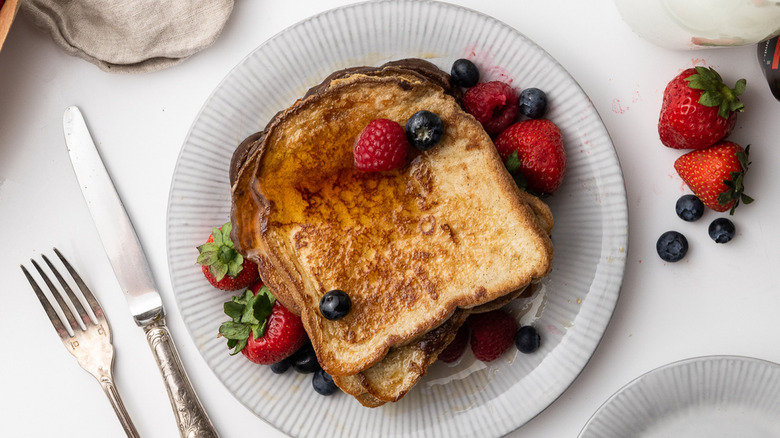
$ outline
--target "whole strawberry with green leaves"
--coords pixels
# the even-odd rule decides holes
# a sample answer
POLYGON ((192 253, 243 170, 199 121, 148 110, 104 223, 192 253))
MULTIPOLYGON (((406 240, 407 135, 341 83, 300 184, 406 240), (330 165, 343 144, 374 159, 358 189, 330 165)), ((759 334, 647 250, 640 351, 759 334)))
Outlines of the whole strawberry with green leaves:
POLYGON ((252 362, 264 365, 274 364, 290 356, 304 345, 308 338, 301 319, 278 302, 262 281, 258 281, 242 293, 224 304, 224 312, 232 319, 221 324, 219 334, 228 340, 227 346, 234 351, 230 355, 241 353, 252 362))
POLYGON ((545 119, 531 119, 518 122, 510 126, 498 135, 494 143, 508 170, 521 188, 537 195, 551 194, 558 190, 564 179, 566 168, 566 157, 563 137, 560 129, 552 121, 545 119))
POLYGON ((230 221, 219 228, 213 228, 205 244, 198 246, 199 255, 197 261, 202 267, 203 274, 212 285, 220 290, 233 291, 248 287, 259 278, 258 267, 254 262, 244 258, 235 248, 230 236, 232 227, 230 221))
POLYGON ((723 81, 721 77, 713 68, 696 67, 687 69, 674 78, 665 88, 662 106, 658 123, 658 130, 661 142, 668 147, 678 149, 700 149, 710 146, 727 136, 735 126, 737 114, 745 109, 739 98, 746 88, 746 81, 742 79, 738 80, 733 88, 729 88, 723 81))
POLYGON ((749 166, 749 146, 744 148, 733 142, 723 141, 703 149, 691 151, 679 157, 674 163, 674 167, 680 176, 698 198, 708 207, 715 211, 722 212, 729 210, 732 215, 740 202, 747 204, 754 202, 752 198, 744 193, 744 178, 749 166))

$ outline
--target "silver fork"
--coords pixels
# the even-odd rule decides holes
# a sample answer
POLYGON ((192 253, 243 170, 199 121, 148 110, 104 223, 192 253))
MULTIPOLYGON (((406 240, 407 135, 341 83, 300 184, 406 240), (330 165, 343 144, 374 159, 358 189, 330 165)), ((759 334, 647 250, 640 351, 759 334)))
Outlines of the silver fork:
POLYGON ((99 303, 73 267, 55 247, 54 251, 80 290, 95 319, 89 315, 79 299, 63 277, 45 255, 40 255, 46 264, 57 279, 62 288, 58 289, 35 260, 31 259, 32 264, 48 287, 68 323, 70 330, 64 325, 51 301, 47 298, 30 273, 22 264, 21 267, 54 327, 67 349, 77 360, 80 366, 97 379, 111 403, 128 437, 140 437, 126 410, 114 383, 113 370, 114 349, 112 344, 109 324, 99 303), (82 323, 74 316, 71 307, 74 309, 82 323))

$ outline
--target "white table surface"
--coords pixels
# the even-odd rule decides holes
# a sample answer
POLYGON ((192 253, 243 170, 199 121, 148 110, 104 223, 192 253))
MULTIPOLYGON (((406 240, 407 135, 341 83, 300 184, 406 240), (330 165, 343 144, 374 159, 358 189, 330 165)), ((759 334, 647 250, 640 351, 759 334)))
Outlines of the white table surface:
MULTIPOLYGON (((637 37, 622 21, 611 0, 541 2, 537 1, 459 0, 454 2, 504 20, 544 48, 569 71, 590 97, 611 134, 624 171, 630 215, 630 238, 625 276, 620 298, 603 340, 582 373, 554 404, 510 436, 537 437, 574 437, 602 403, 627 382, 660 365, 693 356, 720 354, 744 355, 780 362, 780 297, 778 268, 780 264, 780 194, 774 192, 780 158, 778 147, 780 103, 772 97, 758 67, 754 47, 683 52, 659 48, 637 37), (655 130, 663 89, 670 78, 690 65, 712 65, 730 82, 746 77, 745 113, 741 115, 731 139, 752 146, 752 167, 745 182, 756 203, 741 207, 734 218, 739 233, 727 245, 717 245, 707 237, 707 223, 720 215, 709 211, 699 223, 684 223, 674 215, 674 201, 687 190, 671 166, 680 153, 662 146, 655 130), (687 258, 676 264, 663 263, 653 249, 657 236, 670 228, 684 232, 692 244, 687 258)), ((146 251, 168 313, 168 323, 185 365, 205 407, 222 436, 283 436, 239 404, 208 368, 184 326, 171 289, 165 246, 166 209, 172 174, 181 145, 196 114, 219 81, 254 48, 283 29, 311 15, 350 2, 337 0, 239 1, 218 42, 178 66, 145 75, 114 75, 65 53, 19 16, 0 54, 0 272, 2 277, 0 323, 4 346, 0 358, 0 437, 122 437, 122 430, 98 384, 64 350, 18 266, 56 246, 79 267, 110 318, 117 353, 115 371, 118 387, 142 437, 175 437, 177 432, 168 399, 142 331, 133 323, 81 197, 64 147, 61 120, 66 105, 81 106, 146 251)))

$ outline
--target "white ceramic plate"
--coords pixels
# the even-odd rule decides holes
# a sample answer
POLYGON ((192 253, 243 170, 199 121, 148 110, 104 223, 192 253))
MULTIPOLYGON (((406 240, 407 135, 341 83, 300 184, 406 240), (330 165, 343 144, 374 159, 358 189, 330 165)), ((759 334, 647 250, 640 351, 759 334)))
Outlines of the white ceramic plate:
POLYGON ((680 361, 656 369, 627 384, 600 407, 581 432, 579 438, 655 438, 674 437, 697 438, 780 438, 780 365, 758 359, 734 356, 707 356, 680 361))
POLYGON ((167 218, 168 253, 173 289, 185 323, 208 365, 239 400, 260 417, 287 434, 298 436, 439 436, 448 437, 499 436, 521 426, 551 404, 570 385, 587 363, 603 334, 614 309, 624 272, 628 229, 626 196, 621 171, 610 137, 587 96, 569 74, 543 50, 514 29, 490 17, 445 3, 406 0, 360 3, 317 15, 285 30, 256 49, 230 72, 205 103, 183 146, 172 181, 167 218), (208 235, 212 227, 229 220, 228 166, 233 150, 246 136, 261 129, 276 112, 285 108, 334 70, 354 65, 373 65, 404 57, 424 57, 448 72, 455 58, 469 57, 481 68, 483 80, 504 80, 519 88, 535 86, 546 90, 551 101, 548 116, 564 131, 569 169, 564 185, 549 201, 556 221, 553 237, 556 252, 553 271, 533 301, 516 304, 514 310, 523 323, 534 323, 544 339, 542 348, 533 355, 520 355, 513 349, 488 367, 469 356, 453 367, 435 363, 428 375, 401 402, 374 409, 364 408, 344 393, 326 399, 311 390, 310 377, 291 373, 278 377, 265 367, 253 365, 240 356, 229 357, 224 340, 216 338, 226 294, 209 287, 195 262, 196 248, 208 235))

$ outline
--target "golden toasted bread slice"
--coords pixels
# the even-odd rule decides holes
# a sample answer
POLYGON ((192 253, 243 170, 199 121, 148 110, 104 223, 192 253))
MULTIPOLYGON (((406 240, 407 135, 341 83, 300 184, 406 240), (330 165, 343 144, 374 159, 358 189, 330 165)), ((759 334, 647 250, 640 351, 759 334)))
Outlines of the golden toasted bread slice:
POLYGON ((344 392, 354 396, 363 404, 369 407, 375 407, 385 403, 398 401, 426 374, 428 367, 434 363, 441 352, 453 341, 458 330, 466 320, 471 311, 459 308, 448 320, 438 327, 426 333, 417 340, 401 347, 391 348, 385 358, 362 372, 349 376, 333 376, 334 381, 344 392))
POLYGON ((469 310, 459 309, 445 323, 423 335, 419 339, 402 346, 393 347, 383 359, 366 370, 350 376, 334 376, 334 381, 344 392, 354 396, 362 405, 369 407, 378 407, 387 402, 395 402, 401 399, 427 372, 428 367, 434 363, 440 354, 454 339, 459 329, 465 321, 469 314, 486 312, 501 308, 516 298, 531 296, 535 286, 531 286, 469 310))
POLYGON ((241 156, 233 188, 233 238, 240 251, 259 265, 261 276, 282 303, 300 314, 323 369, 334 376, 353 375, 384 359, 391 346, 404 344, 443 324, 457 308, 473 308, 511 293, 548 274, 552 258, 552 244, 535 217, 547 206, 527 203, 504 168, 490 139, 476 120, 462 110, 456 100, 430 79, 403 74, 370 75, 358 73, 332 80, 324 91, 311 94, 280 114, 241 156), (395 171, 364 173, 354 168, 352 146, 361 129, 375 118, 389 118, 403 124, 413 113, 424 109, 438 113, 445 125, 445 134, 434 150, 410 154, 407 165, 395 171), (352 311, 339 321, 322 318, 317 307, 322 294, 333 289, 345 290, 352 299, 352 311))

